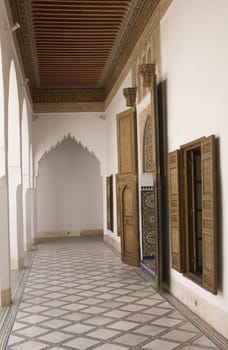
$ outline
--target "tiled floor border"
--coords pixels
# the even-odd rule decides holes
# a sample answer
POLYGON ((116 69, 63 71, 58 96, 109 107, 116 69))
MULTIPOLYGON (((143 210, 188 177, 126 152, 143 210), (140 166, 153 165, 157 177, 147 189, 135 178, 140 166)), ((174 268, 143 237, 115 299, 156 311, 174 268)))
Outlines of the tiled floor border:
POLYGON ((28 278, 32 265, 36 250, 27 253, 26 262, 26 267, 18 273, 17 280, 12 291, 12 305, 8 307, 5 307, 0 310, 0 349, 6 349, 7 342, 14 324, 17 313, 20 303, 25 287, 28 278))
POLYGON ((213 342, 222 350, 227 350, 228 348, 228 340, 224 337, 206 322, 188 308, 174 297, 168 293, 163 291, 162 296, 181 313, 194 325, 200 330, 213 342))

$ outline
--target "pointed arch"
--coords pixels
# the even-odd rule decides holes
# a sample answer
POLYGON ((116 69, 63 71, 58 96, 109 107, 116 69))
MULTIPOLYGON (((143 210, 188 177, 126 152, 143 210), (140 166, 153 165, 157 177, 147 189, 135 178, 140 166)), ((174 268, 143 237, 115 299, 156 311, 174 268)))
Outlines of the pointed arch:
POLYGON ((19 269, 24 267, 23 231, 22 210, 22 197, 21 174, 21 153, 20 130, 20 118, 18 86, 15 65, 12 59, 10 67, 9 83, 8 112, 8 151, 7 155, 8 173, 9 210, 9 223, 10 239, 11 261, 11 265, 12 269, 19 269))
POLYGON ((68 231, 73 234, 78 234, 84 230, 101 230, 103 221, 102 208, 102 179, 100 171, 100 164, 96 156, 80 143, 76 141, 74 137, 70 136, 63 138, 62 142, 53 147, 47 152, 43 156, 39 163, 39 168, 37 180, 37 228, 38 236, 52 232, 58 235, 68 231))
POLYGON ((20 130, 19 103, 18 88, 16 72, 14 61, 12 60, 10 68, 9 88, 8 111, 8 166, 20 166, 20 130))

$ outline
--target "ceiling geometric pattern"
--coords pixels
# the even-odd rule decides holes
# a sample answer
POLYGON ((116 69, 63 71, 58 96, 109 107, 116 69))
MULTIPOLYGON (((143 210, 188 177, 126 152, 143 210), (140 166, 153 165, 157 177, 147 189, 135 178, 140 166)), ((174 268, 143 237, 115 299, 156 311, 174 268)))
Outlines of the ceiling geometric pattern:
POLYGON ((26 76, 29 80, 29 87, 33 100, 40 100, 60 94, 66 95, 76 101, 83 99, 87 90, 88 94, 87 99, 101 102, 107 94, 107 86, 113 83, 126 62, 139 36, 160 0, 9 0, 5 0, 6 6, 11 15, 12 23, 18 22, 21 26, 14 34, 19 48, 26 76))

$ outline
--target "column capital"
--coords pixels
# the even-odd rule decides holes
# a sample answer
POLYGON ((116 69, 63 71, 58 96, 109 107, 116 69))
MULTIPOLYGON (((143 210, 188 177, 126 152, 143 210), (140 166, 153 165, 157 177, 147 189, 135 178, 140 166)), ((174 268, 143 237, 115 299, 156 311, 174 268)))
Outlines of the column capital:
POLYGON ((136 92, 137 88, 135 87, 127 87, 129 88, 124 88, 123 91, 124 96, 126 99, 126 106, 129 107, 134 107, 136 103, 136 92))
POLYGON ((141 65, 140 66, 140 72, 143 78, 143 86, 146 87, 151 87, 154 77, 155 79, 156 73, 156 64, 143 64, 141 65))

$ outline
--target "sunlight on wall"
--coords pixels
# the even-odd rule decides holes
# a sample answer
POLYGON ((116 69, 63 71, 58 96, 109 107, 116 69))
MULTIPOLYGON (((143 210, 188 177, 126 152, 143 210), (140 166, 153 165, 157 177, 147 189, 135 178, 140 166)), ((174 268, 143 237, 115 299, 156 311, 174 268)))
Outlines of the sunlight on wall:
POLYGON ((33 187, 34 178, 33 175, 34 177, 33 164, 33 150, 32 145, 30 142, 29 149, 29 164, 30 180, 30 187, 33 187))
POLYGON ((8 166, 20 166, 20 138, 19 117, 19 109, 18 88, 17 83, 16 72, 14 62, 12 60, 10 70, 9 93, 8 116, 8 166))
POLYGON ((22 180, 23 202, 23 220, 24 242, 24 250, 30 250, 31 236, 30 217, 31 213, 30 208, 30 202, 28 194, 28 191, 30 183, 29 170, 30 172, 29 165, 30 160, 29 157, 29 143, 28 122, 28 118, 26 100, 23 100, 22 117, 21 131, 22 143, 22 180))
POLYGON ((27 108, 26 101, 25 98, 23 102, 22 115, 22 174, 25 175, 29 175, 29 142, 28 125, 28 121, 27 108))
POLYGON ((9 204, 9 222, 10 240, 11 262, 11 269, 18 269, 22 268, 24 263, 23 261, 24 257, 23 236, 22 205, 22 197, 20 153, 20 133, 19 110, 19 105, 18 90, 15 66, 12 59, 10 70, 9 87, 8 114, 8 182, 9 204))

